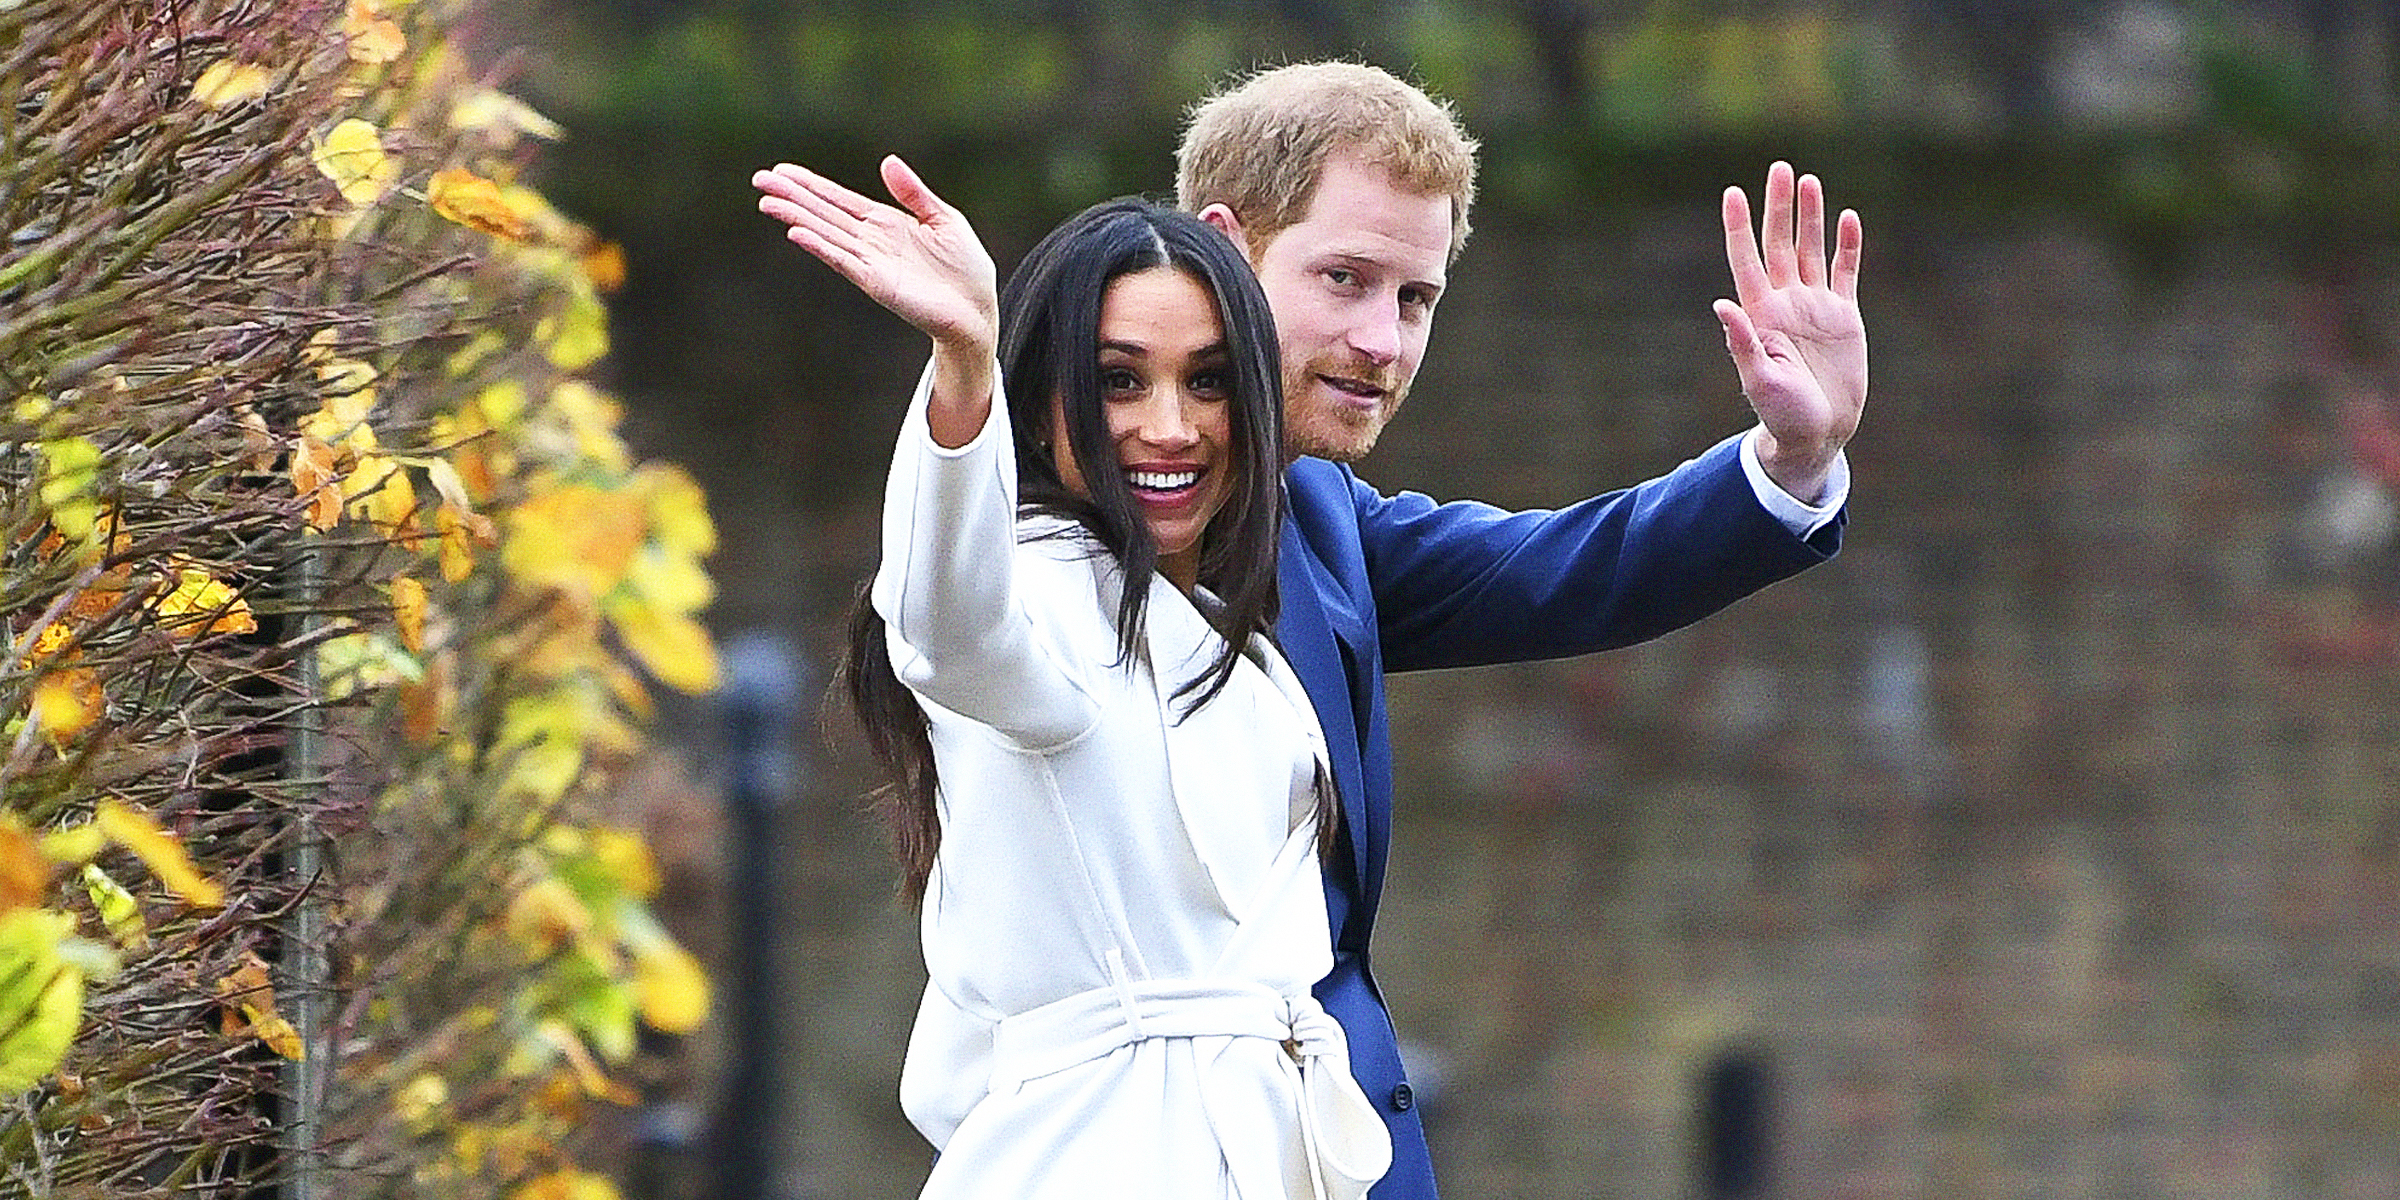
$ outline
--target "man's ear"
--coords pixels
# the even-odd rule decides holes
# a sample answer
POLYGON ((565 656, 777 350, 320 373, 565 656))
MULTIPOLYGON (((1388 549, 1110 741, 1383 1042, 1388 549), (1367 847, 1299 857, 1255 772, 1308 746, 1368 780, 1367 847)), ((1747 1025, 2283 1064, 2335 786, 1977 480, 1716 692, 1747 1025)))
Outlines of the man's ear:
POLYGON ((1202 221, 1218 229, 1229 237, 1238 249, 1247 257, 1249 245, 1240 219, 1225 203, 1220 202, 1207 205, 1197 214, 1202 221))

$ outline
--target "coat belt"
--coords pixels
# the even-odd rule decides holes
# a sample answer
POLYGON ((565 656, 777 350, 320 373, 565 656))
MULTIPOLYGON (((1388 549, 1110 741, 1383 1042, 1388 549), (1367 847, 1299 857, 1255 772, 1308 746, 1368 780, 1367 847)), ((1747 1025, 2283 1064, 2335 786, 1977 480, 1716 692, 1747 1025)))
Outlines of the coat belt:
POLYGON ((1311 1185, 1318 1200, 1357 1200, 1390 1167, 1389 1131, 1350 1073, 1344 1031, 1310 994, 1287 996, 1256 982, 1205 980, 1130 981, 1115 970, 1116 981, 1001 1020, 995 1035, 991 1092, 1010 1095, 1026 1082, 1106 1056, 1120 1048, 1151 1039, 1257 1039, 1279 1044, 1266 1091, 1259 1056, 1226 1054, 1229 1043, 1195 1043, 1201 1098, 1241 1200, 1266 1200, 1287 1195, 1273 1108, 1296 1109, 1311 1185))

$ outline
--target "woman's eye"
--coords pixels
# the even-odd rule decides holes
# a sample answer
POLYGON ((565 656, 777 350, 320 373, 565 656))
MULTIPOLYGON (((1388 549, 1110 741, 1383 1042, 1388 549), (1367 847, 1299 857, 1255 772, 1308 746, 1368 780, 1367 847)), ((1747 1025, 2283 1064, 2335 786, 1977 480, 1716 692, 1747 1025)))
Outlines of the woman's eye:
POLYGON ((1112 369, 1101 372, 1101 382, 1104 390, 1110 392, 1119 392, 1137 390, 1141 387, 1141 382, 1133 372, 1121 369, 1112 369))
POLYGON ((1216 371, 1205 371, 1195 374, 1189 381, 1188 386, 1194 393, 1206 395, 1222 395, 1229 391, 1230 385, 1229 379, 1224 373, 1216 371))

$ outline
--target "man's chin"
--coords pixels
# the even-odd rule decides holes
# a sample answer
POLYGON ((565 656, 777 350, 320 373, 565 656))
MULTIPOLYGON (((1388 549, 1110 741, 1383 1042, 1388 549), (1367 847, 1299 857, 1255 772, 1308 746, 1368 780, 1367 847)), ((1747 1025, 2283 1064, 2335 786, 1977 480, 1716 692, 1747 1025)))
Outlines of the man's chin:
POLYGON ((1378 420, 1362 424, 1336 424, 1329 428, 1322 424, 1287 429, 1286 444, 1292 454, 1316 457, 1342 463, 1354 463, 1366 457, 1378 440, 1383 422, 1378 420))

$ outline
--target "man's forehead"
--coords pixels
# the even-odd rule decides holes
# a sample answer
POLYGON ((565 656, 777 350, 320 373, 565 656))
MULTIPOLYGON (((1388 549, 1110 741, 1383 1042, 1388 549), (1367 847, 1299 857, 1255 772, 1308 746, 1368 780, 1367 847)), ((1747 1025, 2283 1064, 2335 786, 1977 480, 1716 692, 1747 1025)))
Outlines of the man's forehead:
POLYGON ((1438 283, 1448 260, 1452 228, 1452 204, 1449 196, 1410 187, 1382 164, 1348 153, 1337 153, 1326 160, 1296 228, 1307 230, 1311 254, 1338 254, 1400 269, 1438 283))

